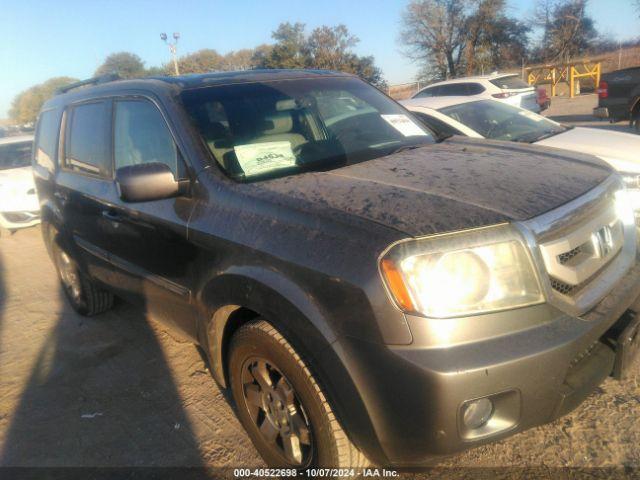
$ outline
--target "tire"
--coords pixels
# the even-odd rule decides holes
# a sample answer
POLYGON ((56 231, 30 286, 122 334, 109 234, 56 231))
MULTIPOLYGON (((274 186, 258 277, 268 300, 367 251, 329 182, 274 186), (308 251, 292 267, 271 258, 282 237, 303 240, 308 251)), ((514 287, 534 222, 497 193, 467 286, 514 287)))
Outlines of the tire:
POLYGON ((93 316, 104 312, 112 308, 114 302, 114 298, 113 294, 99 287, 86 275, 80 271, 77 264, 66 251, 61 248, 57 241, 53 242, 53 255, 55 266, 62 284, 63 290, 67 299, 74 310, 81 315, 86 316, 93 316))
POLYGON ((263 319, 255 319, 240 327, 231 339, 228 362, 230 384, 239 418, 259 453, 270 467, 294 468, 300 470, 311 467, 329 467, 342 468, 367 466, 368 460, 350 441, 338 422, 322 390, 300 356, 289 343, 273 326, 263 319))

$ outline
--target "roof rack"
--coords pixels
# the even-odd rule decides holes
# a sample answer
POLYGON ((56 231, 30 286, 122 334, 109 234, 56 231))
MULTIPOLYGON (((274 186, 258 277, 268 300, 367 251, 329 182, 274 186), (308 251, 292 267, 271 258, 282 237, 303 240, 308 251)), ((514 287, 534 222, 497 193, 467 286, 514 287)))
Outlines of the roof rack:
POLYGON ((95 85, 115 81, 122 78, 116 73, 109 73, 84 80, 77 82, 61 87, 56 90, 56 94, 62 94, 67 92, 73 89, 89 85, 95 85))

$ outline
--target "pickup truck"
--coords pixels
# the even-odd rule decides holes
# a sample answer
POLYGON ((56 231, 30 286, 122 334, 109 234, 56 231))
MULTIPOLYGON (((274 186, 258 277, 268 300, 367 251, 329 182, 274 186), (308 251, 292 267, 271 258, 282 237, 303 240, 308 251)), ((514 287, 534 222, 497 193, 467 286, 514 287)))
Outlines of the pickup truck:
POLYGON ((599 100, 598 107, 594 109, 594 116, 601 118, 608 118, 614 121, 630 119, 630 125, 640 132, 640 67, 633 67, 604 74, 601 79, 598 90, 597 89, 599 100))

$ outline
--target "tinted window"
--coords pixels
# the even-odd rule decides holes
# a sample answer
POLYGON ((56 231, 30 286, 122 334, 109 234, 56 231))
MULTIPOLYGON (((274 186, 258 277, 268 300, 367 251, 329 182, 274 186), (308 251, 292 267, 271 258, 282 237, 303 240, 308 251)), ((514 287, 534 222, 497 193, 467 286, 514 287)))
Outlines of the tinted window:
POLYGON ((438 91, 439 87, 429 87, 431 88, 426 88, 415 94, 413 98, 424 98, 436 96, 438 95, 438 91))
POLYGON ((477 95, 482 93, 486 90, 485 89, 481 84, 477 83, 470 83, 466 85, 468 86, 467 91, 468 95, 477 95))
POLYGON ((467 88, 468 84, 464 83, 454 83, 456 84, 441 85, 439 93, 438 91, 438 96, 465 96, 469 94, 467 88))
POLYGON ((213 156, 228 174, 240 180, 289 175, 310 170, 328 170, 385 156, 400 148, 433 142, 433 136, 400 106, 373 87, 356 78, 329 78, 227 85, 183 91, 182 96, 185 107, 213 156))
POLYGON ((506 77, 502 77, 497 79, 490 80, 491 83, 497 87, 503 89, 521 89, 530 87, 526 82, 522 80, 517 76, 510 76, 506 77))
POLYGON ((28 140, 27 142, 23 142, 0 145, 0 170, 4 170, 9 169, 30 166, 31 162, 32 142, 28 140))
POLYGON ((35 161, 39 165, 47 169, 52 171, 56 162, 58 145, 58 136, 60 125, 60 112, 56 110, 49 110, 41 113, 38 121, 36 141, 35 161))
POLYGON ((65 150, 66 157, 65 164, 71 170, 107 177, 111 176, 111 164, 109 152, 109 146, 110 126, 107 103, 100 102, 80 105, 71 109, 65 150))
POLYGON ((150 101, 120 101, 115 103, 114 141, 114 157, 116 169, 125 166, 145 163, 158 162, 168 165, 176 178, 183 178, 183 169, 179 167, 178 151, 170 132, 161 113, 150 101))
POLYGON ((416 116, 429 128, 435 132, 440 136, 457 135, 462 135, 462 133, 457 130, 441 120, 426 114, 418 112, 411 112, 416 116))
POLYGON ((537 114, 504 103, 491 100, 484 100, 450 106, 439 110, 442 113, 465 125, 486 138, 515 141, 528 143, 533 142, 564 132, 566 128, 537 114))

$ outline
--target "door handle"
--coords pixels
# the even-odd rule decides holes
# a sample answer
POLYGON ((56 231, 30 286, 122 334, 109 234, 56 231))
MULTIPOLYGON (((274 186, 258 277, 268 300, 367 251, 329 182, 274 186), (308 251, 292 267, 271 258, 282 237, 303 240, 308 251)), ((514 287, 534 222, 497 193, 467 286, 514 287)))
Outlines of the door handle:
POLYGON ((119 222, 123 219, 122 218, 120 214, 112 210, 106 210, 102 211, 102 216, 106 219, 112 222, 119 222))

